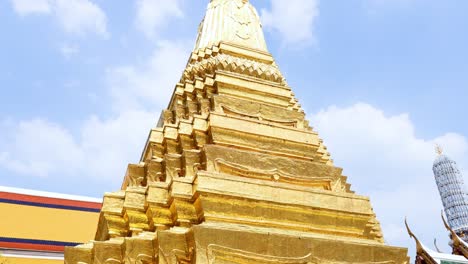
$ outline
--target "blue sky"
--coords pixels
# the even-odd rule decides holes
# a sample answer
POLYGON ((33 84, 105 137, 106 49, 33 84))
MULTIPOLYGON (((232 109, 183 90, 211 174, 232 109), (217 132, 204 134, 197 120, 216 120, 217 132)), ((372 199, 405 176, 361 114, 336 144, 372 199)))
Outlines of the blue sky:
MULTIPOLYGON (((251 0, 263 18, 268 46, 315 127, 328 145, 337 166, 343 167, 357 193, 370 196, 388 242, 402 246, 413 245, 403 230, 402 219, 407 215, 415 230, 428 245, 437 236, 442 247, 446 244, 446 236, 439 218, 441 205, 431 170, 435 143, 440 143, 465 171, 468 166, 468 124, 464 121, 468 108, 468 33, 468 1, 405 0, 355 0, 345 1, 289 0, 251 0)), ((203 17, 207 1, 161 0, 113 1, 109 0, 6 0, 0 2, 0 30, 2 34, 0 56, 0 185, 99 197, 105 192, 119 189, 128 162, 137 162, 150 128, 155 125, 161 111, 166 105, 194 44, 198 25, 203 17)))

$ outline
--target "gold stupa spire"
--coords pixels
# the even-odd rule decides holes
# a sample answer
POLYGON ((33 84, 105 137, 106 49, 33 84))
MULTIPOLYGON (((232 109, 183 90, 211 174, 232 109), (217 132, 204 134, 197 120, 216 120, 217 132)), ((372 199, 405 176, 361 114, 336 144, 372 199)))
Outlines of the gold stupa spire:
POLYGON ((250 4, 248 0, 211 0, 208 6, 206 15, 200 26, 198 39, 194 50, 210 47, 214 44, 221 42, 228 42, 245 46, 259 50, 267 51, 267 48, 259 16, 255 8, 250 4))
POLYGON ((176 85, 172 98, 158 125, 150 131, 140 163, 129 165, 122 189, 117 192, 105 194, 95 240, 86 245, 65 249, 65 264, 144 263, 175 264, 303 264, 309 263, 340 264, 369 264, 373 263, 408 264, 406 249, 385 246, 381 228, 368 198, 354 193, 341 169, 335 166, 323 141, 306 120, 304 112, 267 49, 257 12, 247 0, 211 0, 200 28, 198 41, 180 80, 176 85))

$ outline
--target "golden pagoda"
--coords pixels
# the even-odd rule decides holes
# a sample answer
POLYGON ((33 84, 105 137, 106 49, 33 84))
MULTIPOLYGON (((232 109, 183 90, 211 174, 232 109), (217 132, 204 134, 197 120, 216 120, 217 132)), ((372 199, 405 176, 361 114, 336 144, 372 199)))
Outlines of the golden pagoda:
POLYGON ((200 26, 197 43, 167 108, 163 113, 157 127, 151 130, 139 164, 129 164, 121 191, 105 194, 95 240, 89 243, 65 249, 65 264, 152 263, 170 264, 183 263, 215 264, 256 263, 304 264, 309 263, 377 263, 381 264, 408 263, 407 249, 387 246, 384 242, 380 226, 368 198, 353 193, 341 168, 335 167, 323 142, 309 124, 302 109, 267 48, 258 14, 248 0, 210 0, 205 18, 200 26))

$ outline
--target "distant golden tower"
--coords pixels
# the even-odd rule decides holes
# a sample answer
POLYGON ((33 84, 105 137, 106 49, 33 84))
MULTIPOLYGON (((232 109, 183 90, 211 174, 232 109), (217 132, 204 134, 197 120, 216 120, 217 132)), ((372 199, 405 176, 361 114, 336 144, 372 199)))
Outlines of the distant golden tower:
POLYGON ((95 240, 87 244, 66 249, 65 263, 162 263, 166 264, 187 263, 217 264, 250 263, 366 263, 408 263, 407 249, 385 246, 380 227, 368 198, 354 194, 340 168, 335 167, 322 141, 309 125, 299 104, 267 49, 258 14, 248 0, 212 0, 208 5, 207 13, 200 27, 197 43, 181 79, 157 127, 150 132, 140 163, 129 165, 121 192, 106 193, 95 240))

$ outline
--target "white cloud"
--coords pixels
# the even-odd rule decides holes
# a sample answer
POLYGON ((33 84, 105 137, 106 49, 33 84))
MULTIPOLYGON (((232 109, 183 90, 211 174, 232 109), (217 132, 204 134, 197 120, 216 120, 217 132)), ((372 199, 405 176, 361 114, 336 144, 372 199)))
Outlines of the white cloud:
POLYGON ((47 14, 51 12, 51 4, 52 0, 11 0, 11 2, 16 13, 17 13, 22 16, 23 16, 31 14, 47 14))
POLYGON ((315 22, 319 14, 319 0, 291 0, 287 1, 281 0, 271 0, 271 10, 262 9, 261 12, 262 21, 266 29, 270 29, 279 32, 286 43, 293 44, 303 44, 314 40, 314 32, 315 22))
POLYGON ((32 14, 44 14, 53 15, 58 21, 63 30, 68 33, 78 35, 83 35, 89 33, 94 33, 107 38, 109 34, 107 30, 107 16, 99 6, 89 0, 12 0, 12 4, 15 11, 17 14, 24 16, 32 14))
POLYGON ((408 217, 415 232, 430 246, 434 237, 438 238, 440 244, 446 244, 447 236, 440 219, 441 202, 432 171, 432 165, 436 156, 434 147, 437 142, 446 148, 447 154, 457 161, 462 168, 467 168, 468 163, 468 139, 461 135, 450 133, 431 139, 423 139, 416 136, 415 128, 408 115, 404 114, 391 116, 387 115, 381 110, 367 104, 359 103, 352 106, 343 108, 333 106, 314 115, 311 122, 325 141, 337 166, 343 167, 345 175, 349 176, 349 181, 358 194, 370 196, 378 218, 382 223, 385 238, 390 244, 406 247, 411 246, 410 255, 414 254, 413 242, 408 237, 403 225, 404 217, 408 217))
POLYGON ((55 0, 56 15, 61 25, 66 32, 75 34, 96 33, 102 36, 108 36, 107 27, 107 18, 105 13, 101 10, 99 6, 88 0, 55 0))
POLYGON ((413 2, 415 2, 415 0, 363 0, 366 1, 368 3, 372 5, 379 6, 389 5, 396 6, 402 6, 407 5, 413 2))
POLYGON ((25 174, 36 175, 40 177, 45 177, 52 173, 66 172, 70 173, 76 166, 84 161, 83 153, 70 132, 58 125, 41 119, 35 119, 33 120, 20 122, 16 125, 10 124, 8 131, 13 139, 11 142, 3 142, 6 147, 7 151, 1 153, 0 158, 0 165, 21 174, 25 174))
POLYGON ((119 114, 112 118, 104 119, 94 116, 87 120, 81 129, 81 147, 87 158, 85 166, 84 176, 92 177, 97 177, 121 184, 128 163, 136 163, 138 162, 149 132, 155 125, 159 116, 159 112, 141 111, 127 111, 119 114))
POLYGON ((376 14, 381 12, 379 11, 385 10, 391 8, 405 8, 410 6, 416 2, 416 0, 362 0, 363 1, 362 3, 364 7, 369 14, 376 14))
POLYGON ((60 48, 60 53, 67 59, 69 59, 75 55, 79 53, 80 49, 79 46, 71 44, 63 44, 60 48))
POLYGON ((12 119, 0 121, 0 150, 0 168, 28 177, 47 177, 51 179, 63 177, 103 182, 107 182, 116 188, 121 184, 128 163, 138 162, 150 129, 156 125, 161 111, 167 104, 175 86, 182 73, 189 51, 183 44, 164 42, 159 44, 147 61, 137 65, 131 65, 109 69, 108 79, 109 91, 116 111, 110 117, 104 118, 94 115, 87 118, 74 130, 68 129, 58 124, 39 119, 16 122, 12 119))
POLYGON ((35 176, 44 178, 67 177, 79 177, 85 179, 94 179, 98 181, 109 180, 116 186, 121 183, 126 168, 126 164, 132 162, 138 162, 148 133, 157 120, 157 114, 143 111, 129 111, 108 119, 102 120, 94 115, 85 121, 81 129, 74 136, 70 131, 58 124, 39 119, 24 121, 9 127, 9 137, 13 138, 13 142, 2 142, 7 150, 0 153, 0 167, 24 176, 35 176))
POLYGON ((180 0, 163 1, 157 0, 137 0, 136 4, 137 10, 136 18, 135 23, 136 27, 141 31, 149 38, 153 38, 157 35, 158 31, 167 26, 171 19, 172 18, 182 18, 184 14, 183 13, 180 7, 180 0))
POLYGON ((165 107, 168 102, 176 84, 181 76, 190 53, 190 45, 186 43, 164 41, 158 43, 156 48, 148 60, 138 65, 133 65, 121 66, 108 69, 107 77, 110 87, 114 102, 114 107, 118 109, 132 109, 140 107, 148 107, 152 109, 156 106, 159 108, 163 105, 165 107))

